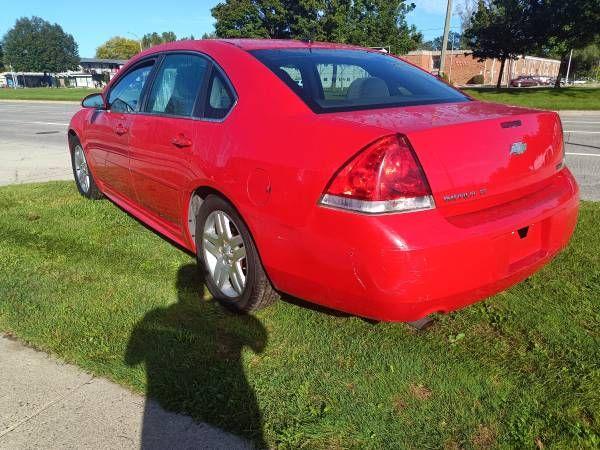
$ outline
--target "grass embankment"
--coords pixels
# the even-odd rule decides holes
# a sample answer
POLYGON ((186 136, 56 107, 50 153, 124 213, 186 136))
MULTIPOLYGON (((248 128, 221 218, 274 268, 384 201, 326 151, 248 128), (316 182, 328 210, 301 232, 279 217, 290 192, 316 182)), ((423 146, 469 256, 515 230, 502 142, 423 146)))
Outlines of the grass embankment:
POLYGON ((249 318, 226 313, 202 292, 193 259, 157 236, 107 201, 91 202, 79 196, 71 182, 44 183, 0 188, 0 330, 100 375, 158 399, 167 409, 178 411, 254 440, 260 445, 315 448, 467 448, 556 446, 564 448, 599 447, 600 439, 600 203, 583 203, 576 235, 567 251, 531 279, 485 302, 441 318, 434 327, 418 335, 402 323, 381 323, 374 325, 355 317, 337 316, 284 301, 249 318))
MULTIPOLYGON (((505 88, 501 89, 487 88, 465 88, 464 91, 476 98, 482 100, 522 106, 556 110, 600 110, 600 88, 588 88, 571 87, 558 89, 550 88, 505 88)), ((0 89, 0 100, 50 100, 79 101, 88 94, 99 91, 94 89, 74 88, 39 88, 13 89, 0 89)))
POLYGON ((96 89, 78 88, 21 88, 17 89, 3 88, 0 91, 0 100, 44 100, 67 101, 81 101, 85 96, 95 92, 100 92, 96 89))
POLYGON ((480 100, 530 107, 555 110, 600 110, 600 88, 581 88, 577 87, 559 88, 504 88, 500 89, 490 88, 467 88, 463 90, 467 93, 480 100))

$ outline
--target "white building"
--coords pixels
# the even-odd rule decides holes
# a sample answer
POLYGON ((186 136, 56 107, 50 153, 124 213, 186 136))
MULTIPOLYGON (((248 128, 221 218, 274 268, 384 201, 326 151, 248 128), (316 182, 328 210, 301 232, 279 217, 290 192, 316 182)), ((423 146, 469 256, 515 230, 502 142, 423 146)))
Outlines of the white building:
POLYGON ((15 83, 19 87, 40 87, 44 86, 71 87, 96 88, 101 87, 107 83, 118 71, 126 62, 126 60, 91 58, 81 58, 78 70, 52 74, 41 72, 6 72, 0 73, 0 87, 13 87, 15 83))

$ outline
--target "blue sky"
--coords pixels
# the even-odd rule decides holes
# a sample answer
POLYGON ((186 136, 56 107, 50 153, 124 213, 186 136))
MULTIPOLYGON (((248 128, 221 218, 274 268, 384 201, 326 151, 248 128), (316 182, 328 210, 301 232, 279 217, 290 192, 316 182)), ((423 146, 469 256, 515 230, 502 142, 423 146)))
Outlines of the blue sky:
MULTIPOLYGON (((93 57, 96 47, 111 37, 117 35, 128 37, 140 36, 149 32, 173 31, 179 36, 188 36, 192 34, 198 38, 205 32, 210 32, 213 28, 213 19, 209 11, 219 0, 144 0, 131 0, 96 2, 77 2, 62 0, 49 1, 29 0, 10 0, 4 2, 0 16, 0 37, 13 26, 16 18, 35 15, 54 23, 59 23, 65 31, 73 35, 79 46, 79 52, 82 57, 93 57)), ((418 6, 408 17, 409 23, 414 24, 421 30, 428 40, 442 34, 447 0, 412 0, 418 6)), ((458 24, 458 18, 453 16, 453 25, 458 24)))

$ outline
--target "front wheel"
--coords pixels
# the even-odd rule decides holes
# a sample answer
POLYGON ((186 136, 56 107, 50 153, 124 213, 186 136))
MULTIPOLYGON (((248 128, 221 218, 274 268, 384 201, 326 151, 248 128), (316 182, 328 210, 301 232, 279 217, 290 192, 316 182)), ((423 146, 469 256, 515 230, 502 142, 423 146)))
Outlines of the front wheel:
POLYGON ((278 296, 265 273, 253 240, 247 227, 233 206, 220 197, 210 194, 202 203, 196 219, 196 245, 198 262, 204 269, 205 284, 214 298, 228 308, 241 312, 249 312, 261 309, 273 303, 278 296))
POLYGON ((88 166, 87 161, 82 145, 77 138, 73 137, 71 140, 71 159, 73 172, 78 191, 85 197, 91 199, 98 199, 102 198, 102 194, 98 188, 90 171, 88 166))

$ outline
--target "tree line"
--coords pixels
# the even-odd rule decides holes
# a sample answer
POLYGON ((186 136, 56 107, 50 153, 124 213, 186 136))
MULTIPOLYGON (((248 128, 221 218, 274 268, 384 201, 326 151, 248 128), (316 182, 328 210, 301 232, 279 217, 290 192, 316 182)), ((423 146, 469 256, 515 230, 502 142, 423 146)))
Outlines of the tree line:
POLYGON ((497 58, 502 62, 496 87, 500 87, 506 61, 530 53, 558 58, 562 63, 554 86, 558 87, 565 71, 569 54, 572 49, 581 49, 598 41, 600 34, 600 0, 478 0, 476 8, 468 21, 464 34, 466 45, 472 50, 475 57, 482 58, 497 58))
MULTIPOLYGON (((418 48, 441 50, 442 36, 425 43, 422 34, 413 26, 407 25, 406 16, 415 9, 415 4, 406 0, 224 0, 211 9, 215 22, 215 31, 201 38, 272 38, 338 42, 366 46, 386 47, 396 54, 403 54, 418 48)), ((462 21, 462 33, 450 32, 448 48, 470 49, 477 58, 498 58, 501 62, 498 85, 502 77, 506 61, 528 53, 559 58, 562 62, 557 84, 565 70, 566 61, 571 49, 581 49, 574 54, 582 61, 581 66, 591 70, 600 51, 600 0, 464 0, 459 11, 462 21)), ((50 23, 38 17, 17 19, 14 27, 5 34, 0 44, 0 62, 16 71, 59 72, 76 68, 79 62, 78 47, 72 35, 64 32, 60 25, 50 23)), ((147 33, 138 40, 115 35, 96 49, 96 58, 128 59, 140 51, 162 43, 194 38, 193 36, 178 38, 173 31, 147 33)))

